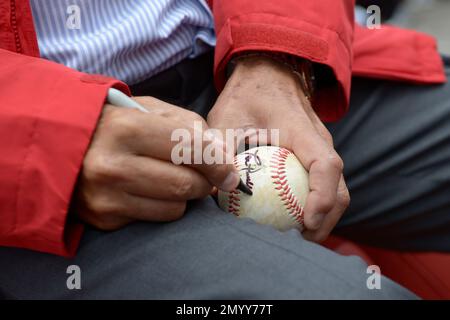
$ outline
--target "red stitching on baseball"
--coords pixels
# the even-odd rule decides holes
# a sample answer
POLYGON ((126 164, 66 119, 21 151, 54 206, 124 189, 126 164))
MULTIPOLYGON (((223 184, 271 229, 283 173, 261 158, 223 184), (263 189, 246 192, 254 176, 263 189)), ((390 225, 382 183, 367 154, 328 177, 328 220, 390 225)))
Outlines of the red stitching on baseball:
POLYGON ((280 148, 278 148, 273 156, 273 160, 270 161, 272 170, 271 173, 274 175, 271 175, 276 190, 279 191, 279 195, 285 206, 289 214, 295 221, 301 225, 303 225, 304 219, 303 211, 303 207, 300 202, 292 191, 291 187, 287 184, 286 167, 286 160, 288 156, 292 154, 289 150, 280 148))
MULTIPOLYGON (((233 214, 237 216, 239 216, 240 202, 240 191, 236 189, 230 192, 229 191, 228 202, 228 212, 233 214)), ((234 164, 237 169, 238 167, 238 163, 236 155, 234 159, 234 164)))

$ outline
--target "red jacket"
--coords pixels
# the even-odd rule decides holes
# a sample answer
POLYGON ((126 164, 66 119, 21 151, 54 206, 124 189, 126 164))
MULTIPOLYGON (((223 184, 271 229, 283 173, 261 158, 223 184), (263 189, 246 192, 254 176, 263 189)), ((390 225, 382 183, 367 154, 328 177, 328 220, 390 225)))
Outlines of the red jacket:
MULTIPOLYGON (((0 245, 20 247, 67 256, 74 256, 82 231, 82 225, 66 222, 71 197, 81 165, 99 116, 108 88, 114 86, 128 93, 128 87, 119 81, 105 77, 84 74, 55 63, 40 59, 34 27, 28 0, 5 0, 0 3, 0 245)), ((315 0, 215 0, 210 2, 215 18, 217 41, 215 65, 216 83, 219 89, 225 84, 224 70, 230 57, 237 52, 248 50, 280 51, 308 59, 330 67, 336 78, 335 85, 320 90, 317 94, 315 106, 321 118, 326 121, 338 120, 345 112, 349 99, 351 75, 355 75, 423 83, 440 83, 445 81, 442 63, 434 40, 426 35, 386 26, 379 30, 369 30, 354 26, 353 0, 315 0)))

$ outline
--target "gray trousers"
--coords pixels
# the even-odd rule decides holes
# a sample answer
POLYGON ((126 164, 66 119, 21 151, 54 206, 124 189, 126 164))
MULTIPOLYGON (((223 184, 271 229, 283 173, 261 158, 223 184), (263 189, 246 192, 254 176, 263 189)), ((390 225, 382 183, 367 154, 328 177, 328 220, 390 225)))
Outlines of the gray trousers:
MULTIPOLYGON (((369 289, 366 282, 369 277, 365 263, 359 257, 345 257, 303 239, 297 231, 281 232, 245 219, 239 219, 218 209, 214 201, 210 198, 190 203, 184 218, 172 223, 136 223, 115 232, 102 232, 87 228, 76 258, 70 260, 55 256, 13 248, 0 248, 0 294, 7 298, 62 298, 73 299, 108 298, 179 299, 346 299, 405 299, 416 298, 413 294, 385 277, 381 277, 381 289, 369 289), (81 290, 69 290, 66 285, 67 269, 71 265, 78 265, 81 271, 81 290)), ((350 112, 342 121, 328 126, 335 139, 336 148, 345 161, 345 175, 353 201, 334 233, 360 242, 390 248, 409 250, 433 250, 450 251, 450 85, 428 86, 417 86, 374 80, 354 79, 350 112)), ((133 87, 134 94, 149 94, 179 105, 186 105, 202 114, 207 112, 215 98, 210 74, 198 70, 211 70, 211 57, 183 63, 145 83, 133 87)))

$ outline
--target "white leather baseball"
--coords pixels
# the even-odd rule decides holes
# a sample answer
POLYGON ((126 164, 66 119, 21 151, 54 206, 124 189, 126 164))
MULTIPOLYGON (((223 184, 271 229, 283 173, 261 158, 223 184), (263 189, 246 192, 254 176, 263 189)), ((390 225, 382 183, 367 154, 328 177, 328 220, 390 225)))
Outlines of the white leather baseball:
POLYGON ((235 156, 235 165, 239 171, 241 178, 253 192, 252 197, 238 190, 227 192, 219 191, 218 195, 219 205, 222 209, 237 216, 250 218, 260 223, 272 225, 277 229, 283 231, 294 228, 303 230, 303 209, 307 195, 309 191, 308 173, 293 153, 287 149, 271 146, 265 146, 251 149, 235 156))

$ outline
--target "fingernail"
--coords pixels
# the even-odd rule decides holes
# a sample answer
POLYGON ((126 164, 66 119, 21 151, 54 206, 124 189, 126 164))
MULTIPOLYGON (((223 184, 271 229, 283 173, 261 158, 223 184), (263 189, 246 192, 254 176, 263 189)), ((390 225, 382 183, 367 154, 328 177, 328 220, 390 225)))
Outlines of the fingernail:
POLYGON ((316 230, 320 228, 325 218, 325 214, 315 214, 312 218, 312 226, 311 226, 313 230, 316 230))
POLYGON ((240 180, 240 176, 239 173, 235 172, 230 172, 222 184, 219 188, 224 191, 226 191, 228 192, 233 190, 236 189, 237 185, 238 185, 240 180))

